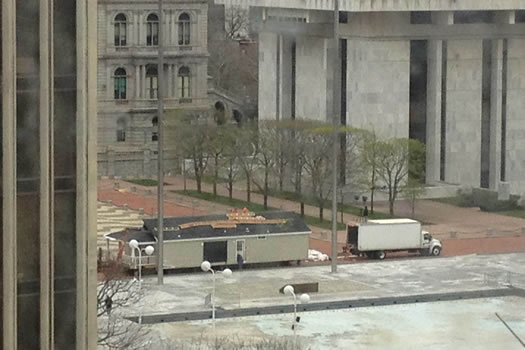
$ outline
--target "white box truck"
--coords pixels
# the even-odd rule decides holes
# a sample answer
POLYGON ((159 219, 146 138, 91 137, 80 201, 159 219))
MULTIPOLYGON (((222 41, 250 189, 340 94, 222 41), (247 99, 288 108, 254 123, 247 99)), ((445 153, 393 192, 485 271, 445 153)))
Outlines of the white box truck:
POLYGON ((442 246, 441 242, 433 237, 427 232, 422 230, 420 222, 410 219, 384 219, 380 220, 368 220, 367 222, 358 224, 349 224, 347 230, 347 243, 352 254, 359 255, 363 254, 370 258, 384 259, 387 252, 400 251, 418 252, 422 255, 432 255, 437 256, 441 253, 442 246))

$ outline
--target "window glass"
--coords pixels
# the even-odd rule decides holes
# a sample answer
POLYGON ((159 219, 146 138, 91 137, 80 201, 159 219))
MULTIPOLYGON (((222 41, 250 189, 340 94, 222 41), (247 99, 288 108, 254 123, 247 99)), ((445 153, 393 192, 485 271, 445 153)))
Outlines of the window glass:
POLYGON ((147 28, 146 41, 148 46, 154 46, 158 45, 158 39, 159 23, 158 16, 155 14, 150 14, 147 18, 147 28))
POLYGON ((40 158, 39 141, 39 111, 40 99, 39 88, 40 84, 39 9, 39 1, 35 0, 16 1, 17 69, 16 75, 17 81, 17 113, 16 117, 17 177, 17 290, 18 298, 17 315, 18 349, 38 349, 40 333, 40 241, 39 237, 40 227, 40 169, 39 162, 40 158))
POLYGON ((189 45, 190 43, 191 33, 190 31, 191 27, 190 18, 189 14, 185 13, 184 13, 179 16, 179 45, 189 45))

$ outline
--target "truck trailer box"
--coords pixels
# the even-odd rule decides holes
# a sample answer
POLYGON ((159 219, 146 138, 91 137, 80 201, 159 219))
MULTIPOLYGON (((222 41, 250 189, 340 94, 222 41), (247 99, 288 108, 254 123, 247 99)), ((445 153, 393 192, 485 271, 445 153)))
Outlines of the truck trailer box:
POLYGON ((395 250, 404 249, 417 249, 421 248, 422 244, 421 223, 417 221, 409 219, 388 219, 386 220, 369 220, 368 222, 359 224, 356 234, 356 242, 348 242, 354 244, 361 251, 395 250))

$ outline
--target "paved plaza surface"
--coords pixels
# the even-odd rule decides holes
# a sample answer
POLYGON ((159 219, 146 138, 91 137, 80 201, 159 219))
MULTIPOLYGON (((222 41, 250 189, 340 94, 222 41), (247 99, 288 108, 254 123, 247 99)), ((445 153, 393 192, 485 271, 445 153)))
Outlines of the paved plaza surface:
MULTIPOLYGON (((359 309, 300 313, 301 318, 297 331, 297 341, 304 349, 319 350, 351 349, 382 350, 419 350, 423 349, 434 350, 495 350, 499 349, 512 350, 524 349, 520 343, 497 317, 497 312, 521 339, 525 339, 525 318, 523 314, 525 307, 525 299, 514 297, 431 303, 423 304, 373 307, 359 309)), ((216 324, 216 337, 227 339, 292 338, 291 324, 293 317, 289 314, 285 314, 220 320, 216 324)), ((193 321, 193 322, 162 324, 152 327, 164 338, 176 339, 180 342, 188 342, 214 333, 210 321, 193 321)))
MULTIPOLYGON (((319 282, 319 292, 311 294, 312 302, 395 296, 481 290, 512 285, 519 288, 525 288, 525 253, 476 255, 452 257, 422 257, 339 265, 337 274, 330 273, 330 266, 293 267, 234 270, 231 278, 227 279, 218 274, 216 280, 217 306, 229 309, 271 305, 290 304, 289 297, 279 293, 279 289, 289 283, 319 282)), ((164 314, 208 310, 204 302, 212 287, 212 275, 207 273, 197 271, 193 273, 174 273, 165 275, 165 284, 161 286, 156 284, 156 275, 149 275, 144 278, 143 287, 147 294, 142 306, 143 314, 164 314)), ((139 312, 135 309, 130 309, 130 315, 139 312)))
MULTIPOLYGON (((476 255, 445 258, 419 258, 340 265, 337 274, 331 274, 328 266, 276 268, 235 271, 229 280, 217 274, 217 305, 219 310, 292 304, 292 298, 279 293, 278 289, 289 283, 319 282, 319 293, 311 293, 311 303, 426 294, 489 290, 497 288, 525 288, 525 253, 476 255)), ((496 311, 521 338, 525 340, 525 298, 506 297, 456 301, 370 307, 302 313, 299 331, 301 340, 313 349, 518 349, 522 346, 495 315, 496 311)), ((143 283, 144 297, 142 304, 142 316, 211 310, 204 302, 212 287, 212 276, 203 272, 165 275, 165 285, 157 285, 155 276, 146 276, 143 283)), ((264 338, 290 335, 291 314, 285 314, 217 319, 217 336, 221 337, 264 338)), ((179 340, 211 336, 211 320, 184 322, 161 323, 148 326, 166 337, 179 340)), ((124 311, 129 316, 136 316, 140 310, 135 306, 124 311)))

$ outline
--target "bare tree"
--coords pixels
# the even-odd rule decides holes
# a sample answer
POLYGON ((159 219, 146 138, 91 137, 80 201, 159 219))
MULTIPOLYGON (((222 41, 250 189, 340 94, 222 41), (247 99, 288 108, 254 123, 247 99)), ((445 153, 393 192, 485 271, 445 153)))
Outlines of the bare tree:
POLYGON ((389 197, 389 211, 390 215, 394 215, 394 203, 407 180, 410 169, 422 169, 424 162, 424 145, 417 140, 409 139, 392 139, 384 141, 377 142, 377 154, 378 158, 377 167, 377 173, 380 180, 387 186, 389 197))
POLYGON ((211 131, 213 128, 212 122, 208 117, 208 113, 204 112, 192 112, 178 118, 173 128, 173 137, 171 138, 175 144, 175 149, 184 159, 191 158, 193 165, 192 165, 195 178, 197 185, 197 192, 202 193, 202 180, 207 167, 210 154, 211 131))
POLYGON ((231 39, 236 39, 248 36, 249 30, 249 13, 248 8, 236 5, 232 5, 225 8, 225 29, 227 37, 231 39))
POLYGON ((322 222, 324 219, 323 215, 325 203, 331 192, 331 187, 330 185, 332 170, 330 159, 333 139, 331 133, 332 127, 328 125, 318 125, 318 126, 301 131, 305 133, 304 163, 304 167, 310 178, 313 192, 319 207, 319 217, 322 222))
POLYGON ((240 145, 239 139, 242 131, 240 127, 231 127, 227 129, 227 133, 225 137, 225 142, 226 146, 224 150, 224 159, 223 163, 222 163, 226 173, 226 179, 227 177, 226 186, 230 199, 233 199, 233 191, 234 183, 242 171, 242 168, 239 163, 239 158, 240 152, 237 150, 240 145))
POLYGON ((270 180, 270 175, 273 169, 278 165, 281 151, 281 148, 279 144, 280 140, 280 131, 276 122, 270 121, 260 121, 258 131, 258 145, 257 143, 258 150, 257 155, 258 153, 257 161, 263 173, 263 181, 259 181, 258 176, 253 176, 254 183, 263 195, 264 210, 268 208, 268 199, 270 188, 269 182, 270 180))
POLYGON ((251 185, 253 181, 253 177, 256 170, 257 169, 259 152, 257 132, 257 124, 254 122, 249 122, 240 128, 240 133, 236 150, 238 159, 245 176, 246 186, 247 202, 251 202, 251 185))
POLYGON ((363 133, 363 139, 361 144, 360 157, 360 183, 368 190, 370 190, 370 194, 371 206, 370 213, 374 214, 374 197, 377 186, 378 149, 378 141, 374 132, 363 133))
POLYGON ((149 329, 124 318, 124 309, 129 306, 140 302, 142 296, 139 294, 136 280, 126 279, 118 265, 113 265, 105 271, 105 278, 98 283, 97 294, 98 339, 98 348, 111 350, 122 349, 132 350, 147 349, 147 345, 149 338, 149 329))

